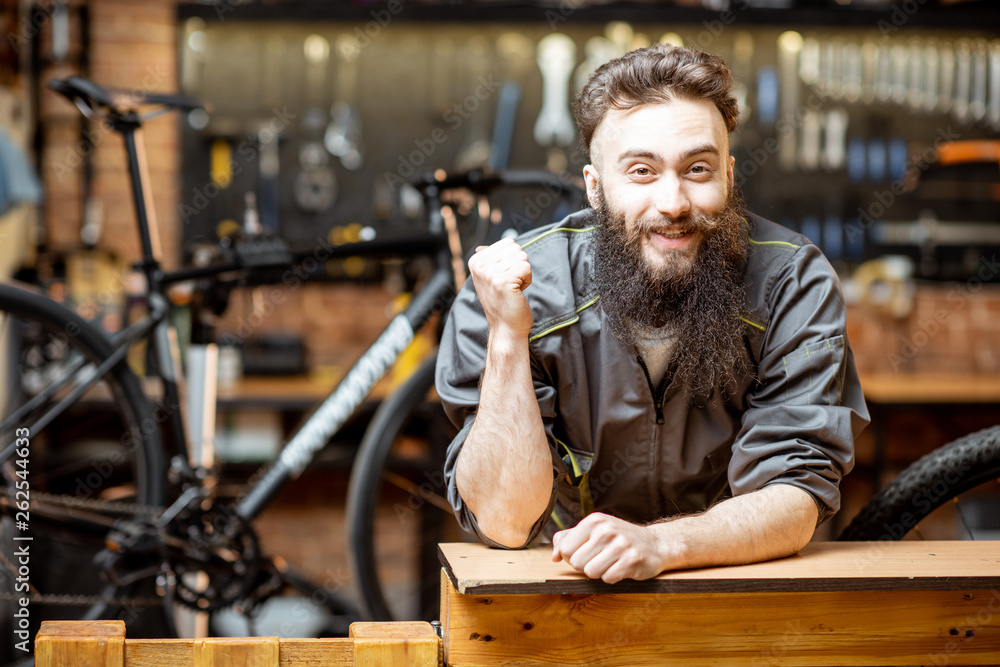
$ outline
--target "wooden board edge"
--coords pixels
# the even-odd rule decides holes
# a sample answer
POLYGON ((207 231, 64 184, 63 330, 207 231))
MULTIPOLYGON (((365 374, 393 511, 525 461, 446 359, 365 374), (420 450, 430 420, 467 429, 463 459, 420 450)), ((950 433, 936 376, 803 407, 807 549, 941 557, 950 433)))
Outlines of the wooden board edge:
POLYGON ((449 577, 445 567, 442 567, 440 578, 440 599, 439 620, 441 624, 442 633, 439 656, 439 662, 443 665, 449 665, 449 651, 448 646, 450 621, 451 595, 455 593, 455 589, 449 577))
POLYGON ((619 594, 668 593, 672 594, 838 592, 893 591, 954 591, 1000 589, 1000 577, 919 577, 909 578, 887 577, 865 578, 812 578, 739 580, 739 585, 732 586, 729 580, 653 579, 642 581, 627 580, 614 584, 608 584, 600 580, 550 580, 535 582, 483 582, 456 581, 454 574, 449 572, 449 577, 458 594, 478 595, 487 594, 619 594))
POLYGON ((456 591, 462 592, 460 584, 453 570, 452 566, 442 548, 442 544, 440 542, 437 546, 438 557, 442 567, 442 571, 448 578, 456 591))

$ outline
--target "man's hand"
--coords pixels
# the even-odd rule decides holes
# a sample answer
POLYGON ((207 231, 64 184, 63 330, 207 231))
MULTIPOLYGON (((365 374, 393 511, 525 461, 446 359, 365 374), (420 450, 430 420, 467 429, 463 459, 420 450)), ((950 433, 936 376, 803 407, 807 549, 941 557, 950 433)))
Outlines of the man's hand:
POLYGON ((473 279, 477 295, 483 307, 490 329, 491 336, 509 336, 515 339, 527 338, 532 325, 532 313, 523 291, 531 284, 532 274, 527 254, 511 239, 503 239, 488 247, 480 246, 469 262, 470 273, 473 279))
POLYGON ((591 577, 614 583, 626 578, 640 580, 655 577, 663 571, 751 563, 787 556, 799 551, 812 537, 818 517, 817 504, 808 492, 792 485, 776 483, 753 492, 721 501, 704 512, 639 526, 601 513, 590 514, 573 528, 556 533, 553 538, 553 561, 565 560, 575 569, 591 577))
POLYGON ((660 551, 656 533, 651 526, 639 526, 603 513, 592 513, 574 527, 557 533, 553 537, 552 561, 564 560, 575 569, 593 579, 599 578, 608 583, 615 583, 624 579, 644 580, 654 577, 664 570, 664 558, 660 551))

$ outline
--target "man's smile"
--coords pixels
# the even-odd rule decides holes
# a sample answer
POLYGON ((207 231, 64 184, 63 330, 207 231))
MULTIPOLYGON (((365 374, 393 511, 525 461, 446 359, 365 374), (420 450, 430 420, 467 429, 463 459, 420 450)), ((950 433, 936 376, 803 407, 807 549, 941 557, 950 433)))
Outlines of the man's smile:
POLYGON ((675 249, 687 246, 694 238, 695 229, 687 229, 661 228, 654 230, 650 230, 649 237, 653 245, 659 248, 670 249, 675 249))

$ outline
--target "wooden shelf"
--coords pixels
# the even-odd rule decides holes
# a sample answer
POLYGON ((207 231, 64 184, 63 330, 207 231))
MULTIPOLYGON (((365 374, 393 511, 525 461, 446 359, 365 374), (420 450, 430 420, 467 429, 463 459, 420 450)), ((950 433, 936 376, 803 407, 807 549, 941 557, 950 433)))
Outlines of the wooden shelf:
POLYGON ((861 383, 866 399, 874 403, 887 404, 977 404, 1000 403, 1000 375, 973 375, 940 373, 930 374, 862 374, 861 383))

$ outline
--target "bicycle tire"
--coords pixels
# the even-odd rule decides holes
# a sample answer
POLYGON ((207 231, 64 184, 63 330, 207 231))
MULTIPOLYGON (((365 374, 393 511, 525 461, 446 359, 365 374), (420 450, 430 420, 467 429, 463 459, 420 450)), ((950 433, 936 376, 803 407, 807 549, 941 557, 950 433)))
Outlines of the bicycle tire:
MULTIPOLYGON (((29 433, 28 493, 41 491, 86 499, 99 499, 111 492, 126 494, 114 499, 146 505, 161 505, 164 499, 166 477, 159 431, 153 411, 138 379, 124 360, 112 367, 101 382, 110 394, 112 411, 87 409, 89 404, 75 405, 40 433, 29 433)), ((59 363, 80 355, 96 367, 114 353, 110 340, 81 317, 29 288, 0 283, 0 335, 6 341, 7 379, 16 385, 0 392, 4 407, 9 409, 36 394, 24 389, 29 377, 45 380, 59 375, 59 363), (64 352, 57 360, 48 355, 53 348, 64 352), (54 366, 53 376, 46 372, 54 366)), ((31 584, 42 594, 69 595, 91 595, 106 589, 91 558, 104 547, 103 536, 40 518, 37 514, 30 519, 31 584)), ((132 609, 31 604, 31 638, 42 620, 74 618, 103 611, 102 617, 128 617, 130 634, 156 633, 162 626, 162 610, 132 609)), ((0 513, 0 534, 7 533, 2 545, 8 556, 15 543, 11 538, 16 528, 14 511, 0 513)), ((34 421, 40 411, 33 411, 4 435, 4 447, 13 441, 14 428, 34 421)), ((0 484, 7 486, 16 478, 12 458, 0 474, 0 484)), ((0 591, 13 592, 13 579, 5 577, 0 591)), ((0 655, 0 664, 24 655, 12 652, 0 655)), ((140 587, 143 594, 154 590, 151 581, 140 587)), ((0 415, 0 420, 15 412, 11 408, 0 415)), ((127 593, 136 595, 140 588, 132 586, 127 593)))
POLYGON ((435 355, 425 361, 401 387, 380 404, 367 428, 355 457, 349 481, 346 505, 349 556, 363 618, 370 620, 427 620, 438 617, 436 603, 438 583, 436 577, 427 575, 427 571, 437 572, 438 568, 426 568, 429 561, 437 562, 436 545, 447 528, 441 525, 447 514, 427 500, 429 494, 444 497, 443 462, 445 446, 454 433, 438 403, 426 401, 434 381, 435 355), (420 608, 408 614, 400 611, 387 601, 387 585, 379 571, 381 555, 375 543, 377 537, 376 516, 383 499, 383 472, 392 465, 391 456, 394 443, 412 427, 415 420, 423 422, 425 427, 420 436, 429 439, 430 457, 420 462, 413 476, 421 479, 419 495, 411 492, 407 500, 393 504, 392 513, 402 524, 415 515, 419 523, 418 559, 425 567, 418 567, 420 608), (429 410, 430 416, 420 414, 425 407, 429 410))
POLYGON ((843 541, 900 540, 931 513, 955 498, 985 484, 1000 480, 1000 426, 994 426, 962 437, 931 452, 908 467, 869 502, 843 531, 838 539, 843 541))

